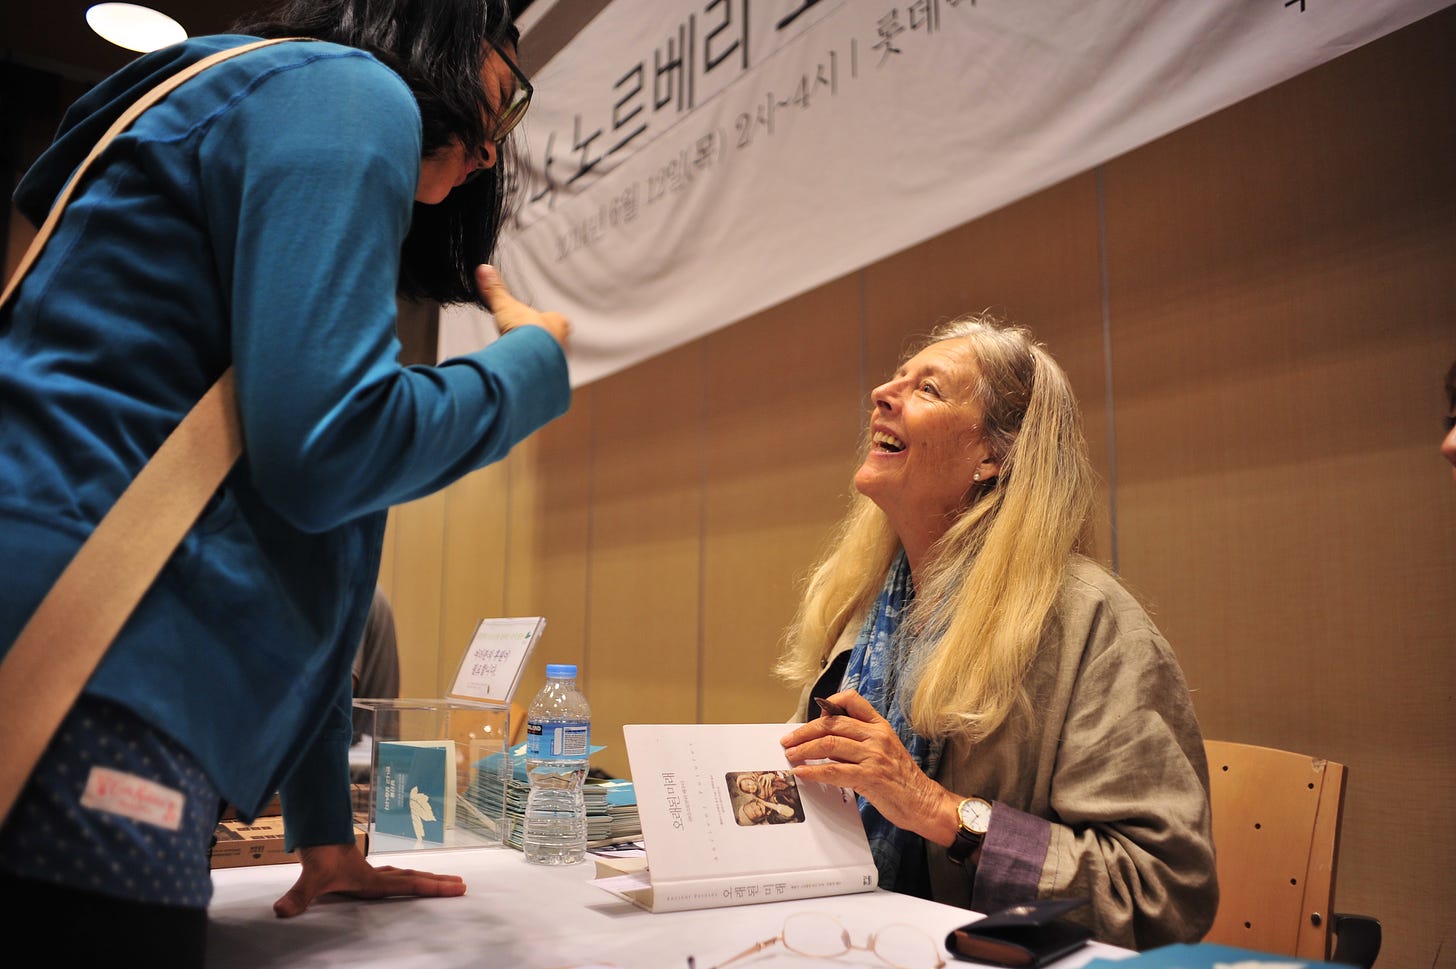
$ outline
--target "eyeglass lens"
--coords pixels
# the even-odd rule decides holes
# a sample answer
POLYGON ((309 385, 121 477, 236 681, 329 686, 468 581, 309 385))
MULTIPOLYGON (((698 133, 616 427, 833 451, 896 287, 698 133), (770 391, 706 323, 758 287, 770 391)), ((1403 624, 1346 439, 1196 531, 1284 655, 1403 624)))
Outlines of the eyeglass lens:
POLYGON ((872 932, 864 946, 854 944, 847 929, 835 917, 822 913, 795 913, 785 920, 782 937, 785 947, 801 955, 818 958, 836 958, 857 949, 870 951, 882 962, 894 969, 940 969, 945 965, 933 940, 922 931, 912 926, 899 924, 886 926, 872 932))
POLYGON ((533 88, 528 79, 510 56, 503 50, 497 48, 498 55, 516 78, 515 90, 509 102, 501 108, 495 128, 494 141, 502 141, 517 126, 524 116, 531 100, 533 88))
POLYGON ((495 140, 502 140, 513 130, 524 116, 529 103, 529 96, 524 89, 518 87, 510 103, 504 107, 499 116, 496 126, 495 140))

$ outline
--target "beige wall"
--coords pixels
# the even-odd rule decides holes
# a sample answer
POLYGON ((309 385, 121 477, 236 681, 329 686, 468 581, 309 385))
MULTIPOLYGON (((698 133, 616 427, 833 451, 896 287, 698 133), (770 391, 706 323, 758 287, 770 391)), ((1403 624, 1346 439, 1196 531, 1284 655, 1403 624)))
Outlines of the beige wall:
POLYGON ((606 770, 628 774, 620 727, 627 722, 783 720, 792 695, 767 674, 801 578, 846 502, 867 392, 892 366, 906 337, 951 314, 989 307, 1033 327, 1068 369, 1085 408, 1094 456, 1107 484, 1096 549, 1146 601, 1184 663, 1207 736, 1298 749, 1349 764, 1338 907, 1381 917, 1386 931, 1381 966, 1456 966, 1456 678, 1450 653, 1456 622, 1456 492, 1437 452, 1442 374, 1456 356, 1456 10, 1448 10, 1087 173, 691 344, 578 391, 571 412, 495 466, 439 496, 395 511, 385 571, 406 639, 405 692, 437 694, 451 675, 479 616, 545 614, 549 625, 520 692, 529 699, 548 660, 580 662, 606 770))

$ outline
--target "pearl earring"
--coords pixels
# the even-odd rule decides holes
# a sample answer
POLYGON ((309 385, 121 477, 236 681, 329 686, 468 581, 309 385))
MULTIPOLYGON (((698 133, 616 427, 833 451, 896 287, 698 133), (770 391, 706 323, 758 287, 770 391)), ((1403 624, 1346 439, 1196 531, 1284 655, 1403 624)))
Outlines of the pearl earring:
POLYGON ((977 471, 973 476, 973 481, 978 482, 981 480, 981 474, 977 471))

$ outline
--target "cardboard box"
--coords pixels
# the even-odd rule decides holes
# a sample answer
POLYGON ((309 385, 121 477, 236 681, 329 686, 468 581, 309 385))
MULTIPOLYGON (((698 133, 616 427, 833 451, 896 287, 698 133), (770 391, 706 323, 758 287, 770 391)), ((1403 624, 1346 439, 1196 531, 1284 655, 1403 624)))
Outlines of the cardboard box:
MULTIPOLYGON (((258 813, 259 817, 274 815, 281 815, 281 805, 279 796, 276 792, 270 800, 258 813)), ((236 807, 228 803, 224 808, 220 817, 224 820, 232 820, 238 817, 236 807)))
MULTIPOLYGON (((236 819, 219 821, 215 833, 215 843, 211 851, 211 865, 213 869, 298 862, 296 853, 284 851, 284 827, 282 816, 265 816, 248 825, 236 819)), ((356 839, 364 853, 368 853, 367 832, 361 827, 355 826, 356 839)))

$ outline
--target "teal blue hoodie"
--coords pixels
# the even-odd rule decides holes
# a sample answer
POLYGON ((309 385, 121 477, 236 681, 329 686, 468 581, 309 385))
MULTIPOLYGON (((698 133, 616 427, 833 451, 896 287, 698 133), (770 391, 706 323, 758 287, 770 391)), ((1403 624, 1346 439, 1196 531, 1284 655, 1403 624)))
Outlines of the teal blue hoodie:
MULTIPOLYGON (((281 788, 290 846, 353 841, 347 774, 351 664, 375 585, 387 508, 434 492, 493 460, 568 408, 570 392, 564 355, 545 329, 523 326, 477 352, 429 366, 399 366, 395 287, 420 167, 421 130, 418 106, 401 78, 362 51, 320 42, 289 42, 242 55, 206 70, 142 116, 97 164, 0 321, 0 558, 9 573, 0 587, 0 651, 7 648, 66 562, 172 428, 230 363, 236 367, 245 454, 138 608, 85 689, 124 705, 185 746, 246 819, 281 788)), ((74 168, 117 114, 158 81, 196 59, 254 38, 202 37, 139 59, 77 101, 52 145, 17 187, 16 205, 38 224, 74 168)))

